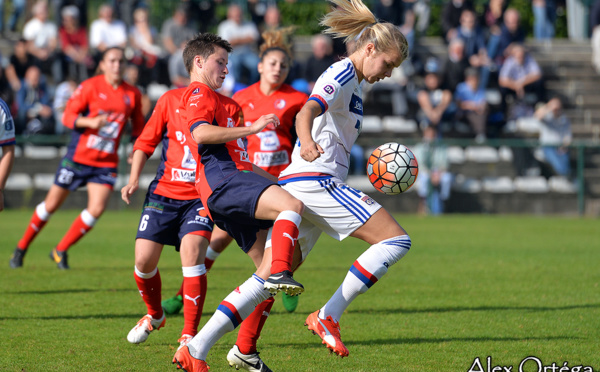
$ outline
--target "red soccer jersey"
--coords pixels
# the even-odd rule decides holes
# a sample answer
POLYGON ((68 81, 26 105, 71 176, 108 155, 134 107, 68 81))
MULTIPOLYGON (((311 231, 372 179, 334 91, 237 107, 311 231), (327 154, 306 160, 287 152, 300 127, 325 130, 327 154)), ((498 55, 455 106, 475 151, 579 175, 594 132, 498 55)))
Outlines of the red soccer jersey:
POLYGON ((141 150, 148 156, 152 155, 159 143, 162 143, 162 153, 155 180, 153 193, 174 199, 183 200, 190 200, 198 198, 198 194, 195 188, 195 176, 197 163, 192 155, 197 146, 190 136, 187 128, 184 124, 179 111, 180 100, 186 88, 181 88, 168 91, 160 97, 149 120, 134 145, 134 150, 141 150))
POLYGON ((123 81, 116 89, 107 83, 103 74, 89 79, 81 83, 67 103, 63 118, 63 124, 73 130, 67 153, 67 157, 80 164, 97 167, 118 167, 118 150, 121 136, 127 122, 131 117, 132 123, 132 137, 136 138, 142 131, 144 124, 144 119, 141 109, 141 94, 137 88, 123 81), (93 117, 102 114, 108 114, 108 123, 100 129, 80 128, 74 128, 76 119, 81 115, 93 117))
MULTIPOLYGON (((242 138, 222 144, 208 144, 198 145, 199 160, 196 175, 196 186, 204 205, 208 206, 207 201, 212 192, 223 180, 237 171, 252 170, 252 164, 249 160, 242 138)), ((184 114, 186 124, 191 134, 196 127, 202 125, 214 125, 224 127, 235 127, 235 122, 221 101, 218 94, 204 84, 197 82, 192 82, 183 95, 180 106, 180 112, 184 114)))
POLYGON ((285 84, 281 86, 279 90, 269 96, 265 96, 259 89, 259 82, 236 93, 232 98, 241 105, 243 111, 244 125, 249 126, 263 115, 271 113, 276 114, 280 121, 280 126, 276 127, 270 124, 258 134, 247 137, 247 149, 251 162, 273 175, 277 177, 281 171, 289 165, 294 144, 291 137, 296 115, 308 99, 307 95, 285 84))

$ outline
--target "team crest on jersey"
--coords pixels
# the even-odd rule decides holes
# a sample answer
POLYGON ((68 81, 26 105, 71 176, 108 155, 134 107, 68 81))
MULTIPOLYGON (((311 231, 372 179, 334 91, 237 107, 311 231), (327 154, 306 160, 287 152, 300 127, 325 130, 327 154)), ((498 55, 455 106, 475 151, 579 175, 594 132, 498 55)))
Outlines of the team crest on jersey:
POLYGON ((200 89, 199 91, 199 88, 197 88, 193 90, 192 95, 199 93, 200 89))
POLYGON ((284 109, 286 105, 286 101, 283 99, 277 99, 274 104, 274 107, 277 109, 284 109))
POLYGON ((360 199, 368 205, 373 205, 375 202, 372 198, 366 195, 364 196, 360 199))
POLYGON ((131 101, 128 95, 124 94, 123 96, 123 100, 126 105, 130 107, 131 101))
POLYGON ((324 86, 323 89, 326 94, 331 95, 335 92, 335 88, 331 85, 327 84, 329 85, 324 86))

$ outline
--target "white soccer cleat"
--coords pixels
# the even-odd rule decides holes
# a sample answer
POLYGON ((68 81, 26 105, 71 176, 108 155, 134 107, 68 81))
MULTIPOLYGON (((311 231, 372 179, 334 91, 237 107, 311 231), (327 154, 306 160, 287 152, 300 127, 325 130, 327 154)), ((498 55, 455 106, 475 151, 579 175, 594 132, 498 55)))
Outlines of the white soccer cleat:
POLYGON ((158 319, 153 319, 150 315, 146 315, 138 321, 135 327, 131 330, 127 336, 127 339, 130 343, 137 344, 145 342, 152 331, 156 329, 157 330, 164 326, 166 321, 165 313, 163 313, 162 317, 158 319))
POLYGON ((188 334, 183 334, 178 340, 178 341, 180 344, 180 345, 177 350, 181 349, 183 347, 188 345, 192 340, 194 336, 192 336, 188 334))
POLYGON ((266 366, 260 357, 258 352, 251 354, 245 354, 241 353, 237 345, 234 345, 227 355, 227 359, 231 367, 235 367, 236 370, 246 370, 252 372, 274 372, 267 366, 266 366))

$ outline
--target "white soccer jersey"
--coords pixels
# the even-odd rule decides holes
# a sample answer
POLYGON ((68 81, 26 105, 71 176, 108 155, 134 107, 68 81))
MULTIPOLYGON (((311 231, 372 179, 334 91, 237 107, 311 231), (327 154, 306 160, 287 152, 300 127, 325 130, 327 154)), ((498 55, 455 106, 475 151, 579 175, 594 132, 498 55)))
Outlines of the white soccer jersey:
POLYGON ((8 106, 4 101, 0 99, 0 147, 7 145, 12 145, 16 143, 15 138, 15 128, 13 119, 8 106))
POLYGON ((348 173, 350 151, 360 133, 363 117, 362 91, 353 64, 349 58, 332 64, 317 80, 309 100, 313 100, 319 103, 322 109, 322 114, 314 119, 311 135, 324 151, 319 158, 310 163, 300 157, 300 146, 297 140, 292 155, 292 162, 280 175, 280 177, 292 177, 296 174, 309 173, 322 173, 334 176, 340 180, 346 180, 348 173))

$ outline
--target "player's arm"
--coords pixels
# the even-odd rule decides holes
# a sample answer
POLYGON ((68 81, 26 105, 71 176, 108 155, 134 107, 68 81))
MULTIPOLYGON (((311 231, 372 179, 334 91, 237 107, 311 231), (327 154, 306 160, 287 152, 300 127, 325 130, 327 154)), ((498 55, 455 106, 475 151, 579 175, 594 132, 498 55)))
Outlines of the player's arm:
POLYGON ((4 210, 4 191, 8 177, 13 167, 15 155, 15 145, 6 145, 2 147, 2 156, 0 159, 0 211, 4 210))
POLYGON ((258 133, 264 129, 267 125, 272 124, 276 127, 279 126, 279 118, 274 114, 268 114, 262 116, 249 127, 222 127, 214 125, 209 125, 208 122, 204 121, 191 126, 192 137, 197 144, 219 144, 224 143, 258 133))
POLYGON ((142 150, 136 149, 133 153, 129 180, 127 185, 124 186, 121 190, 121 195, 123 200, 128 204, 130 204, 130 196, 138 190, 139 186, 139 179, 142 171, 147 161, 148 157, 142 150))
POLYGON ((311 162, 318 158, 324 152, 320 145, 313 140, 311 133, 314 119, 325 111, 322 104, 315 100, 309 99, 296 116, 296 130, 300 144, 300 153, 303 159, 309 162, 311 162))
POLYGON ((99 129, 107 123, 108 114, 103 114, 93 117, 80 115, 88 110, 88 97, 94 98, 92 93, 86 86, 82 84, 76 90, 68 101, 65 108, 63 116, 63 125, 71 129, 84 128, 99 129))

